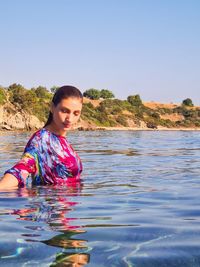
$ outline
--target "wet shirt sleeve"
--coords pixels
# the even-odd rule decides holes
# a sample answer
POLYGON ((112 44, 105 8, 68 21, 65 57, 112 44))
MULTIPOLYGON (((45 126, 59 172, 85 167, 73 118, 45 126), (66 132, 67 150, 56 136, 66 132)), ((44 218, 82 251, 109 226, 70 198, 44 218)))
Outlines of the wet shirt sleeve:
POLYGON ((32 137, 27 144, 23 154, 21 160, 10 169, 5 172, 6 173, 4 174, 9 173, 13 175, 17 178, 19 187, 24 187, 26 178, 30 174, 35 174, 37 169, 36 165, 37 159, 37 137, 32 137))

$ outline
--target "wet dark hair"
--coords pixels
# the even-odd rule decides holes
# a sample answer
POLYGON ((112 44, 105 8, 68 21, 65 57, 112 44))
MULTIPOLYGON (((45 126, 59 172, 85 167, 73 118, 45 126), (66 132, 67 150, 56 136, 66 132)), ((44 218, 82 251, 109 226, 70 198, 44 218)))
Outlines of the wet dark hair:
MULTIPOLYGON (((53 97, 52 102, 55 105, 53 106, 57 106, 63 99, 71 98, 69 97, 78 98, 83 102, 83 96, 79 89, 73 86, 67 85, 65 86, 61 86, 63 87, 58 88, 53 97)), ((49 115, 47 121, 44 126, 45 127, 51 123, 53 119, 53 115, 51 111, 50 110, 49 115)))

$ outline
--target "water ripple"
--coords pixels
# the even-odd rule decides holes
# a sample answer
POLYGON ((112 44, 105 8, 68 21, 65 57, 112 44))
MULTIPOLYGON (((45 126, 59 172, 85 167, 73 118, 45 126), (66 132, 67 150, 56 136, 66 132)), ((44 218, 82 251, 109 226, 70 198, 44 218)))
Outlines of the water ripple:
MULTIPOLYGON (((79 153, 83 161, 84 169, 81 182, 74 187, 46 186, 0 191, 0 262, 2 266, 52 266, 71 266, 75 265, 86 266, 106 266, 167 267, 200 266, 200 210, 199 206, 200 198, 199 192, 200 188, 200 150, 199 146, 200 134, 196 132, 147 132, 143 131, 139 132, 128 131, 124 132, 112 131, 108 132, 81 132, 69 133, 68 138, 79 153)), ((0 158, 1 174, 14 163, 20 157, 30 133, 18 134, 9 133, 8 135, 0 134, 0 158)))

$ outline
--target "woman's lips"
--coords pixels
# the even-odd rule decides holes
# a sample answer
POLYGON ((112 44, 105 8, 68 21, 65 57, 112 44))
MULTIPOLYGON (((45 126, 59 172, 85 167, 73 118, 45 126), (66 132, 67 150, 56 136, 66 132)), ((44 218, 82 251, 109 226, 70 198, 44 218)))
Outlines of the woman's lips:
POLYGON ((64 127, 69 128, 71 125, 71 123, 63 123, 64 127))

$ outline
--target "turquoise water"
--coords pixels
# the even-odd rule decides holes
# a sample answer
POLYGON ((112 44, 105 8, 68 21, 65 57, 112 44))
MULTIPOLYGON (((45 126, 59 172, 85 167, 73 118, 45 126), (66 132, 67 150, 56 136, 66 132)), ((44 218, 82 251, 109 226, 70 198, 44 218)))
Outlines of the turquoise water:
MULTIPOLYGON (((162 132, 152 131, 128 132, 115 131, 103 132, 78 132, 70 133, 68 138, 82 159, 84 167, 82 182, 72 187, 37 187, 0 192, 0 266, 100 266, 171 267, 200 266, 200 132, 162 132)), ((31 133, 18 134, 9 133, 0 135, 0 175, 18 160, 31 133)))

